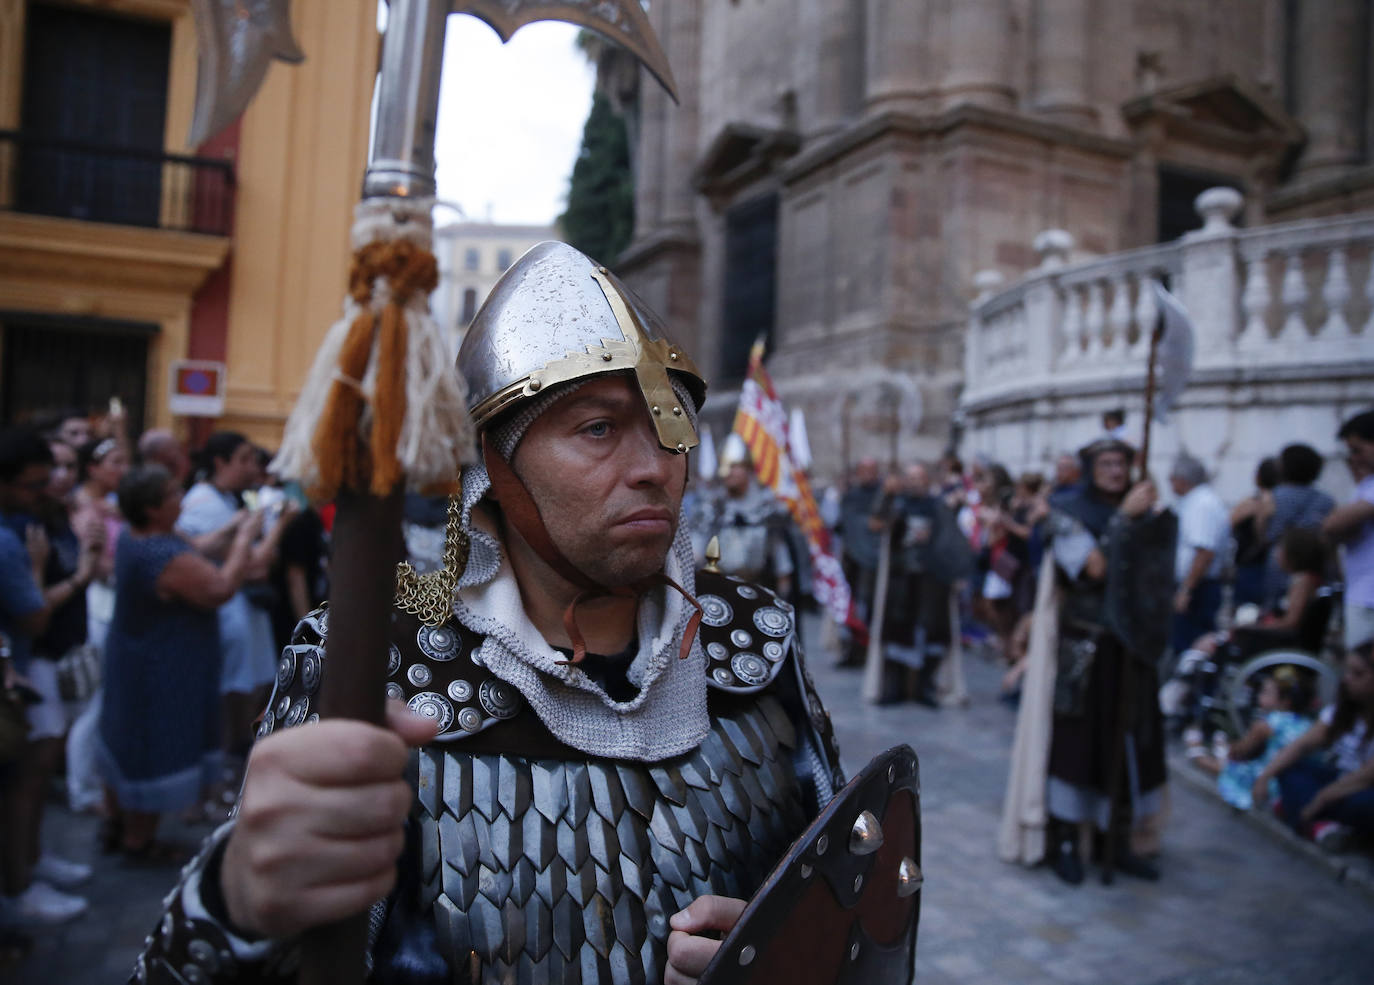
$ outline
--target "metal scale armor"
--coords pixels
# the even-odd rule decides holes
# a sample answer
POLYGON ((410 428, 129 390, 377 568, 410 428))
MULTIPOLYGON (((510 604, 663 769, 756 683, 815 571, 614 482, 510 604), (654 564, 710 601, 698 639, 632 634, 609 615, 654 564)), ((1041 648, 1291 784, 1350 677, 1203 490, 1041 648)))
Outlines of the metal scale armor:
MULTIPOLYGON (((707 655, 711 730, 700 746, 686 754, 654 763, 591 758, 558 742, 544 729, 517 691, 472 660, 483 638, 455 621, 434 629, 403 612, 394 612, 388 690, 417 710, 439 708, 440 737, 417 752, 412 820, 419 835, 419 912, 433 920, 436 942, 457 983, 657 983, 665 973, 669 916, 704 893, 749 898, 842 782, 833 732, 799 657, 792 609, 765 589, 724 575, 701 571, 696 584, 705 615, 700 638, 707 655)), ((326 668, 327 609, 305 618, 281 659, 276 687, 259 735, 314 722, 312 706, 326 668)), ((177 969, 200 968, 203 982, 247 980, 229 973, 236 962, 209 925, 173 918, 146 957, 177 969), (193 958, 210 955, 216 974, 193 958)), ((290 954, 278 952, 252 968, 254 981, 289 980, 290 954)), ((379 908, 377 930, 388 919, 379 908)))

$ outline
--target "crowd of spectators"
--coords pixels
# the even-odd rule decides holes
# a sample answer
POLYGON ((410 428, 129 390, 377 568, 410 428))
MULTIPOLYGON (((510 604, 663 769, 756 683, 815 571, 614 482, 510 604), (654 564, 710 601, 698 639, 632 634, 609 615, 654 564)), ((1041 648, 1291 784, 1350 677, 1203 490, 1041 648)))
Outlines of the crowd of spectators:
MULTIPOLYGON (((86 902, 73 892, 91 868, 42 850, 45 793, 64 764, 70 806, 103 814, 103 846, 139 864, 176 860, 186 849, 157 838, 159 819, 171 812, 222 817, 291 628, 326 596, 327 519, 266 473, 267 453, 236 432, 213 433, 193 459, 174 433, 153 429, 131 444, 121 417, 66 414, 41 426, 0 432, 0 643, 6 650, 0 717, 0 925, 60 922, 82 913, 86 902)), ((1357 487, 1351 502, 1339 506, 1319 485, 1324 458, 1307 444, 1290 444, 1257 465, 1254 491, 1228 509, 1210 485, 1207 464, 1180 454, 1167 475, 1179 529, 1168 592, 1173 677, 1159 695, 1199 766, 1216 774, 1222 795, 1239 808, 1274 802, 1286 822, 1329 843, 1374 831, 1374 410, 1347 420, 1338 433, 1357 487), (1311 669, 1280 665, 1255 678, 1255 712, 1241 735, 1206 737, 1207 669, 1232 666, 1283 647, 1342 665, 1334 702, 1318 708, 1311 669), (1340 645, 1326 646, 1342 589, 1340 645)), ((1012 474, 997 462, 946 455, 937 463, 860 463, 827 500, 856 611, 839 636, 841 665, 880 667, 881 700, 912 700, 934 708, 966 698, 947 657, 963 645, 980 644, 1005 664, 1003 700, 1015 705, 1044 580, 1040 576, 1057 510, 1081 496, 1090 478, 1079 455, 1066 451, 1043 473, 1012 474)), ((764 506, 744 464, 728 463, 718 484, 700 491, 703 533, 774 536, 782 511, 764 506)), ((805 553, 765 538, 739 555, 766 567, 781 589, 805 594, 805 553)), ((442 529, 443 504, 423 502, 423 527, 442 529)), ((1104 436, 1119 435, 1125 421, 1104 419, 1104 436)))
MULTIPOLYGON (((1160 700, 1170 726, 1197 765, 1216 775, 1223 797, 1241 809, 1270 801, 1294 829, 1332 845, 1374 836, 1374 702, 1368 643, 1374 638, 1374 413, 1373 409, 1349 418, 1338 432, 1356 488, 1351 502, 1339 506, 1319 484, 1325 460, 1307 443, 1288 444, 1257 464, 1254 491, 1229 508, 1211 485, 1208 465, 1185 453, 1176 457, 1167 476, 1178 532, 1170 591, 1172 615, 1160 700), (1253 699, 1247 728, 1234 735, 1217 729, 1224 672, 1280 650, 1308 656, 1339 682, 1333 703, 1319 705, 1320 674, 1310 663, 1269 665, 1248 680, 1253 699)), ((1051 479, 1033 471, 1013 477, 998 463, 977 458, 967 467, 952 453, 933 465, 892 466, 885 479, 876 461, 859 462, 838 498, 841 508, 836 528, 859 619, 880 635, 871 648, 861 632, 848 635, 840 663, 858 667, 876 653, 888 676, 881 698, 940 704, 932 673, 950 642, 950 613, 956 642, 980 643, 1006 665, 1003 700, 1017 703, 1034 616, 1038 575, 1056 508, 1078 493, 1086 477, 1078 455, 1067 451, 1055 460, 1051 479), (957 552, 946 538, 938 550, 925 550, 948 515, 962 538, 957 552), (892 672, 916 668, 910 685, 893 684, 892 672), (888 578, 881 583, 876 574, 885 562, 888 578)), ((1125 418, 1103 417, 1103 438, 1122 435, 1125 418)))
POLYGON ((101 814, 101 845, 133 865, 181 861, 190 848, 157 838, 159 819, 173 812, 202 821, 225 817, 282 647, 296 621, 327 595, 327 531, 319 513, 305 505, 298 489, 282 489, 264 470, 270 455, 238 433, 220 431, 206 439, 196 464, 173 432, 153 428, 131 443, 118 408, 93 420, 76 412, 0 432, 0 643, 5 651, 0 709, 0 929, 61 922, 85 912, 86 900, 72 890, 91 875, 91 868, 42 849, 42 814, 53 779, 64 766, 71 809, 101 814))

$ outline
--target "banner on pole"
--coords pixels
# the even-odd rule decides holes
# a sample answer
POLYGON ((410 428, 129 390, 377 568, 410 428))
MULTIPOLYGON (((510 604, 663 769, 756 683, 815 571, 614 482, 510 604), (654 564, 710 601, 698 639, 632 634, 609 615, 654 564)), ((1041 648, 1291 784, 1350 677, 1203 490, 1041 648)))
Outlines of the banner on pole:
POLYGON ((742 387, 733 429, 742 438, 750 453, 758 480, 785 502, 791 515, 806 537, 812 570, 813 595, 842 627, 851 620, 851 594, 839 561, 831 551, 829 530, 825 527, 807 477, 796 465, 789 454, 787 416, 762 362, 763 346, 757 342, 751 352, 747 376, 742 387))

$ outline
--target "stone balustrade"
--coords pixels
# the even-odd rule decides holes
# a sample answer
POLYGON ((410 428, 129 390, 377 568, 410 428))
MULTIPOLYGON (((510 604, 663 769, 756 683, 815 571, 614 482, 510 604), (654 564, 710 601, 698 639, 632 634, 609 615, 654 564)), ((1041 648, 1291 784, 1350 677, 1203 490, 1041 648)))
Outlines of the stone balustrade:
POLYGON ((1334 455, 1334 421, 1374 401, 1374 214, 1317 219, 1243 230, 1231 224, 1243 201, 1233 189, 1213 188, 1195 201, 1205 226, 1173 242, 1092 259, 1072 259, 1074 239, 1066 230, 1046 230, 1034 242, 1041 264, 1010 286, 994 271, 977 276, 965 347, 965 382, 961 402, 972 446, 1015 467, 1039 467, 1075 440, 1093 436, 1102 409, 1124 404, 1140 421, 1150 335, 1158 314, 1150 283, 1157 280, 1177 295, 1196 325, 1193 379, 1180 406, 1189 426, 1176 426, 1156 448, 1162 456, 1185 446, 1195 453, 1214 443, 1230 471, 1227 480, 1241 492, 1255 463, 1246 459, 1249 445, 1263 455, 1263 420, 1292 425, 1268 429, 1274 441, 1305 440, 1334 455), (1326 409, 1314 416, 1258 415, 1259 407, 1326 409), (1226 431, 1225 438, 1201 434, 1199 429, 1226 431))

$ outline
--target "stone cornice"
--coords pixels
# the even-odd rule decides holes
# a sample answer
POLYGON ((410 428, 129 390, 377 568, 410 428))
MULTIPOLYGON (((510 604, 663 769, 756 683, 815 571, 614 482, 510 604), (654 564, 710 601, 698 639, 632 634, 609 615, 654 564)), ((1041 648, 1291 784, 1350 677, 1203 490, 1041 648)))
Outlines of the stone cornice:
POLYGON ((17 276, 80 281, 85 288, 125 289, 133 286, 147 291, 188 298, 222 264, 230 248, 230 239, 199 234, 6 212, 0 214, 0 279, 17 276))
POLYGON ((1374 189, 1374 164, 1361 167, 1356 167, 1337 175, 1290 184, 1274 190, 1265 200, 1266 209, 1275 212, 1298 207, 1331 198, 1374 189))
POLYGON ((887 137, 917 139, 934 137, 943 138, 962 130, 1010 134, 1019 137, 1059 145, 1069 145, 1091 153, 1125 159, 1134 153, 1135 145, 1131 142, 1020 114, 964 104, 937 115, 921 116, 895 111, 885 111, 861 120, 798 153, 782 170, 783 183, 793 183, 849 154, 862 146, 887 137))
POLYGON ((623 272, 649 263, 663 254, 674 252, 686 252, 697 253, 700 249, 700 239, 693 227, 685 225, 672 225, 656 229, 648 234, 633 241, 618 257, 615 266, 618 272, 623 272))
MULTIPOLYGON (((1180 406, 1210 404, 1204 393, 1209 389, 1256 385, 1271 386, 1279 384, 1310 385, 1318 389, 1343 380, 1363 384, 1374 375, 1374 358, 1334 363, 1306 363, 1299 365, 1260 365, 1246 364, 1227 367, 1200 367, 1193 371, 1180 406)), ((1086 379, 1042 383, 1011 389, 1003 389, 987 396, 975 395, 961 399, 960 406, 968 413, 978 415, 998 414, 1043 401, 1061 401, 1110 395, 1125 396, 1138 393, 1143 401, 1145 375, 1143 369, 1133 373, 1106 374, 1086 379)))

